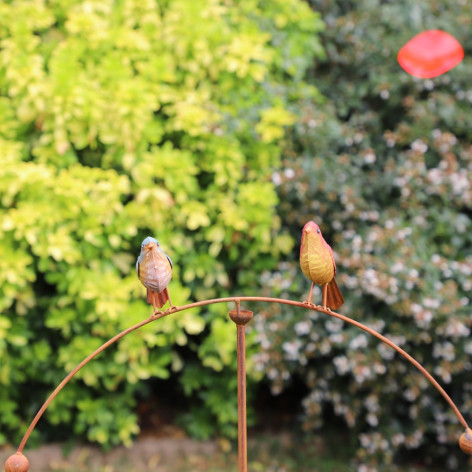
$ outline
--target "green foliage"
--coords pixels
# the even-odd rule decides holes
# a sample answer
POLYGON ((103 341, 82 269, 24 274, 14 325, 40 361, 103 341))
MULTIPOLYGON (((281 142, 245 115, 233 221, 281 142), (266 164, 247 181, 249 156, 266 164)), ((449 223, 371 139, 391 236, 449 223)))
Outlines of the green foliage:
MULTIPOLYGON (((382 2, 368 0, 357 2, 311 2, 329 25, 324 36, 328 61, 315 70, 316 83, 328 99, 322 108, 308 101, 303 104, 303 116, 294 129, 292 149, 286 152, 284 172, 275 174, 284 226, 290 226, 293 236, 299 238, 304 223, 311 218, 318 222, 337 255, 338 281, 347 303, 339 310, 389 336, 426 366, 458 404, 467 419, 472 409, 470 296, 472 268, 471 249, 472 171, 470 78, 472 74, 470 16, 465 2, 382 2), (396 62, 396 53, 407 40, 425 28, 442 28, 453 33, 467 51, 464 62, 441 78, 420 80, 407 75, 396 62)), ((452 411, 427 380, 389 348, 352 327, 322 316, 273 307, 256 323, 262 352, 255 360, 257 369, 266 372, 276 394, 295 378, 303 381, 309 392, 303 400, 305 429, 321 426, 329 411, 342 418, 358 442, 358 471, 395 470, 392 461, 414 452, 416 457, 452 468, 467 461, 456 445, 462 429, 452 411)), ((281 263, 277 271, 265 275, 267 293, 293 298, 305 298, 310 285, 298 269, 296 247, 290 263, 281 263)))
MULTIPOLYGON (((46 396, 73 367, 105 340, 151 314, 133 267, 142 238, 150 234, 157 237, 175 264, 170 290, 174 304, 252 290, 262 270, 273 268, 276 260, 292 248, 291 238, 282 230, 275 212, 278 199, 269 175, 280 163, 280 147, 286 130, 296 122, 298 99, 316 96, 316 89, 303 83, 304 72, 321 49, 317 36, 322 26, 319 16, 299 0, 266 2, 254 1, 154 0, 14 1, 0 3, 0 203, 0 409, 0 443, 16 440, 46 396)), ((104 445, 129 442, 137 430, 133 399, 142 381, 154 376, 164 378, 184 367, 178 348, 186 344, 202 358, 194 389, 234 375, 234 345, 226 341, 232 327, 221 310, 192 311, 146 327, 126 337, 87 366, 59 397, 43 420, 70 434, 81 434, 104 445)), ((216 399, 202 396, 201 408, 210 407, 209 432, 235 422, 230 394, 216 399)))

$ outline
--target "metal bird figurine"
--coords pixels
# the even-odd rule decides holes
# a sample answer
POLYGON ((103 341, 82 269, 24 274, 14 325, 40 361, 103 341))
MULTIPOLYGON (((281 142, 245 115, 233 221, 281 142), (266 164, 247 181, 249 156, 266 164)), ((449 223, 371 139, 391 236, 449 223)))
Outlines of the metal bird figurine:
POLYGON ((173 267, 171 259, 162 251, 157 240, 151 237, 146 237, 142 243, 141 248, 141 252, 136 263, 136 269, 138 277, 143 285, 147 288, 147 302, 151 304, 155 309, 163 307, 168 300, 172 309, 173 306, 167 288, 167 286, 171 278, 172 267, 173 267))
POLYGON ((306 303, 312 305, 312 296, 315 283, 322 287, 322 307, 336 310, 345 302, 335 280, 336 266, 332 249, 324 239, 318 225, 311 220, 304 226, 302 235, 300 251, 300 264, 303 274, 312 281, 309 297, 306 303))

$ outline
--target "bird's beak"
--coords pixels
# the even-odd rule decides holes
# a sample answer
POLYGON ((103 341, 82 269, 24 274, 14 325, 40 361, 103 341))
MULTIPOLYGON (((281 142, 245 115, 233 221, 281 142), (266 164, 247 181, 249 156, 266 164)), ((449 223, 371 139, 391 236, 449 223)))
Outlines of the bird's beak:
POLYGON ((157 244, 153 242, 150 242, 144 246, 144 249, 149 252, 154 248, 157 248, 157 244))

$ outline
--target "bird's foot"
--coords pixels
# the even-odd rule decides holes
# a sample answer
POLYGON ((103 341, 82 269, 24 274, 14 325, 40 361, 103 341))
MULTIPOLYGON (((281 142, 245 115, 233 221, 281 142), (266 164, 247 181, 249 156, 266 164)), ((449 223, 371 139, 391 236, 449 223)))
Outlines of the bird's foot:
POLYGON ((170 307, 165 310, 165 314, 169 314, 174 312, 177 311, 178 307, 173 305, 170 306, 170 307))
POLYGON ((331 308, 327 307, 329 306, 322 305, 318 305, 318 309, 319 308, 328 312, 331 312, 332 311, 331 308))
POLYGON ((308 307, 319 310, 330 312, 332 311, 328 306, 320 305, 318 305, 314 303, 307 300, 302 302, 302 303, 308 307))
POLYGON ((154 306, 154 311, 150 316, 151 319, 160 318, 164 313, 163 311, 155 307, 154 306))
POLYGON ((302 302, 303 304, 308 306, 309 307, 314 307, 314 308, 318 306, 314 304, 314 303, 309 300, 306 300, 302 302))

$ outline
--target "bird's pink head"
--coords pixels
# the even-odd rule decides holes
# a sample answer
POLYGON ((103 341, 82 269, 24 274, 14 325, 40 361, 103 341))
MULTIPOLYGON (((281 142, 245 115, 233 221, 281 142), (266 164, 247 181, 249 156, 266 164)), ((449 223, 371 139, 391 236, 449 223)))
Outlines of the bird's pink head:
POLYGON ((313 221, 308 221, 310 222, 306 223, 303 229, 303 233, 318 235, 321 237, 321 231, 318 225, 313 221))

